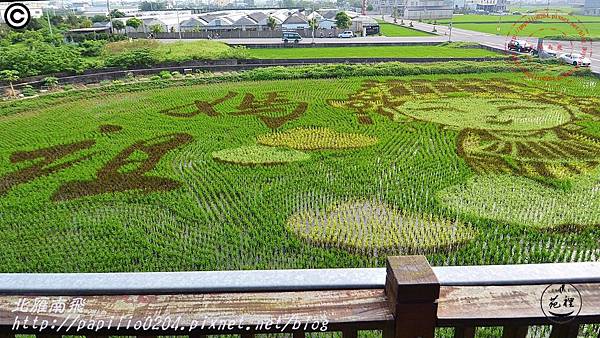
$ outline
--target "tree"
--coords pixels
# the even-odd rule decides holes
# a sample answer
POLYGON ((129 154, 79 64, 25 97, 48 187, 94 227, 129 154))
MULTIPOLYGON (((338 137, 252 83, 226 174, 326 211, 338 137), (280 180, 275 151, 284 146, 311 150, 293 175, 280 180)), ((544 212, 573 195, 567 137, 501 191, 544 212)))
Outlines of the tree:
POLYGON ((373 11, 374 8, 370 3, 367 7, 367 11, 373 11))
POLYGON ((143 23, 144 22, 140 19, 136 18, 131 18, 126 21, 126 26, 130 27, 134 30, 137 30, 143 23))
POLYGON ((1 71, 0 72, 0 79, 9 83, 11 89, 11 93, 14 97, 15 95, 15 91, 12 83, 19 80, 19 72, 14 70, 3 70, 1 71))
POLYGON ((109 20, 109 18, 105 15, 94 15, 91 19, 91 20, 93 23, 102 22, 108 22, 109 20))
POLYGON ((110 16, 113 18, 121 18, 125 17, 125 13, 124 13, 117 9, 115 9, 110 12, 110 16))
POLYGON ((269 16, 267 20, 267 26, 272 30, 274 30, 276 28, 277 24, 276 20, 271 16, 269 16))
POLYGON ((66 24, 71 28, 75 28, 79 26, 80 22, 81 21, 79 17, 73 14, 69 14, 66 19, 66 24))
POLYGON ((140 3, 139 7, 141 11, 149 11, 162 10, 166 9, 166 6, 164 2, 163 2, 144 1, 140 3))
POLYGON ((344 29, 346 29, 350 27, 352 22, 350 17, 344 12, 338 12, 335 17, 336 24, 337 28, 344 29))
POLYGON ((150 26, 150 31, 153 33, 160 33, 164 31, 163 26, 159 24, 155 24, 155 25, 150 26))
POLYGON ((125 24, 120 20, 112 20, 112 26, 114 30, 120 31, 124 29, 125 28, 125 24))
POLYGON ((92 21, 88 19, 84 19, 83 21, 82 19, 81 26, 83 28, 91 28, 93 26, 93 22, 92 21))

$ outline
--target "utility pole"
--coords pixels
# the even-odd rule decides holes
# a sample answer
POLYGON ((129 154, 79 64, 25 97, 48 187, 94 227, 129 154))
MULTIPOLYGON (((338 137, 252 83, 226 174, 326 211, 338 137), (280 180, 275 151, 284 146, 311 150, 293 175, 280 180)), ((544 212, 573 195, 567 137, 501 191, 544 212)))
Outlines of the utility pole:
POLYGON ((110 0, 107 0, 106 2, 108 14, 109 23, 110 31, 111 34, 114 34, 112 21, 112 17, 110 7, 110 0))
POLYGON ((49 14, 49 10, 46 11, 47 21, 49 26, 49 30, 51 37, 53 34, 52 26, 51 24, 49 14))
POLYGON ((174 1, 174 6, 176 11, 177 19, 178 32, 179 40, 183 39, 182 38, 181 27, 180 22, 179 11, 177 6, 174 1))

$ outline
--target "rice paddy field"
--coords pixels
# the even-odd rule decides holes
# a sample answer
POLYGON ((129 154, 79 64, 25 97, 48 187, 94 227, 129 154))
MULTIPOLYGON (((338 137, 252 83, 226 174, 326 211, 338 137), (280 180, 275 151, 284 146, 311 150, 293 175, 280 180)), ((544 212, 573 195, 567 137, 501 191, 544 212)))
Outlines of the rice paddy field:
POLYGON ((0 272, 81 272, 255 269, 383 266, 386 255, 425 254, 434 265, 495 264, 600 260, 600 89, 597 78, 578 76, 551 83, 538 82, 519 73, 495 73, 220 82, 208 84, 179 81, 113 86, 0 103, 0 272))
POLYGON ((378 20, 380 27, 380 31, 381 35, 389 37, 400 37, 423 36, 429 36, 433 34, 429 33, 410 28, 411 27, 404 27, 396 24, 388 23, 378 20))

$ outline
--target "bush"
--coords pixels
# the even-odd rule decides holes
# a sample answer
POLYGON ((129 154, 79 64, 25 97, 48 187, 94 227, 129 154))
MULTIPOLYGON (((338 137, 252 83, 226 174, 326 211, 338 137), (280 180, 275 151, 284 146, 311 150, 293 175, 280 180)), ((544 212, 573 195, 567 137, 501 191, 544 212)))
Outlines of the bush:
POLYGON ((34 88, 30 85, 25 85, 21 90, 21 92, 24 96, 28 97, 36 95, 37 93, 34 88))
POLYGON ((44 84, 49 87, 56 87, 58 84, 58 78, 50 76, 51 77, 45 77, 43 80, 44 84))
POLYGON ((80 49, 81 55, 89 57, 98 56, 100 56, 102 52, 104 44, 104 42, 102 41, 87 40, 80 43, 80 49))
POLYGON ((143 67, 147 68, 150 67, 158 62, 158 58, 154 55, 150 49, 144 48, 125 52, 120 54, 110 56, 106 59, 105 64, 106 66, 111 67, 126 68, 143 67))
POLYGON ((168 71, 161 71, 159 74, 160 78, 163 79, 169 79, 173 78, 173 75, 168 71))
POLYGON ((82 72, 86 67, 86 63, 82 58, 77 47, 66 45, 62 45, 56 46, 52 44, 40 42, 32 42, 26 45, 19 43, 0 48, 0 69, 17 70, 22 77, 63 72, 82 72))

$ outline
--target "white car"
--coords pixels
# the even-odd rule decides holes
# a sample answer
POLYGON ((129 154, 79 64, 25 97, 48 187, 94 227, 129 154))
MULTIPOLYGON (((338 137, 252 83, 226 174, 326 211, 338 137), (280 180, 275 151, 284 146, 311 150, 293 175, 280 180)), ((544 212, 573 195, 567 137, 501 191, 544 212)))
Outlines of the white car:
POLYGON ((588 58, 576 53, 573 53, 569 54, 562 54, 559 58, 561 61, 574 66, 589 67, 591 64, 591 60, 588 58))
POLYGON ((338 35, 339 38, 350 38, 354 37, 354 33, 351 31, 345 31, 339 34, 338 35))

